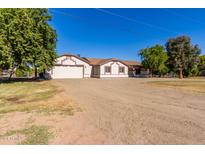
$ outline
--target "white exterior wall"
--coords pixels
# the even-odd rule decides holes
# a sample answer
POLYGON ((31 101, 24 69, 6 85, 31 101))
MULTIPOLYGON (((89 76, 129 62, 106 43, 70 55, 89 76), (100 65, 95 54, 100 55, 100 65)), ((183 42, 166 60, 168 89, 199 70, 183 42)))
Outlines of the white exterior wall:
POLYGON ((74 78, 83 78, 83 67, 79 66, 54 66, 52 71, 51 76, 54 79, 59 79, 74 78))
POLYGON ((100 66, 100 77, 128 77, 128 66, 125 65, 120 62, 109 62, 100 66), (111 66, 111 73, 105 73, 105 66, 111 66), (123 73, 119 73, 119 67, 123 67, 125 68, 125 72, 123 73))
POLYGON ((101 77, 99 78, 108 77, 128 77, 128 66, 127 66, 119 61, 111 61, 106 63, 102 65, 93 66, 82 60, 74 56, 70 55, 66 56, 59 57, 56 61, 56 66, 54 66, 52 70, 48 72, 50 73, 52 78, 74 78, 93 77, 101 77), (111 73, 105 73, 105 66, 110 66, 111 68, 111 73), (124 73, 120 73, 119 71, 119 67, 124 67, 124 73))
POLYGON ((67 65, 83 65, 84 67, 84 77, 91 77, 92 66, 85 62, 73 56, 61 56, 63 57, 59 57, 56 62, 56 64, 67 65))

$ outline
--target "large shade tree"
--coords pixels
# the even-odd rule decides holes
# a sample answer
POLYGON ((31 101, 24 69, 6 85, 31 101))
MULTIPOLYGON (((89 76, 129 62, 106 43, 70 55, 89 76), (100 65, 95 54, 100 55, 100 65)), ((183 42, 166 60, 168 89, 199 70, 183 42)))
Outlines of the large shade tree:
POLYGON ((26 9, 0 9, 0 64, 1 68, 6 69, 11 69, 11 76, 13 73, 15 68, 18 67, 22 67, 26 63, 26 59, 27 55, 26 49, 28 45, 26 45, 29 34, 27 30, 31 29, 31 23, 27 14, 28 14, 26 9))
POLYGON ((141 56, 143 66, 145 69, 149 69, 151 75, 152 77, 153 73, 164 74, 168 71, 168 69, 166 65, 166 62, 168 58, 166 53, 163 47, 164 46, 159 45, 155 45, 155 46, 148 48, 142 49, 139 51, 139 55, 141 56))
POLYGON ((170 69, 175 72, 178 72, 179 76, 179 78, 183 78, 184 75, 188 76, 189 75, 194 72, 197 67, 199 60, 199 56, 201 51, 198 46, 199 45, 192 45, 190 37, 184 36, 180 36, 178 37, 169 39, 167 43, 166 44, 167 53, 169 58, 168 60, 169 66, 170 69))
MULTIPOLYGON (((55 51, 56 43, 56 33, 54 29, 48 23, 51 17, 47 9, 0 9, 0 68, 6 69, 10 69, 10 78, 14 72, 16 68, 21 69, 32 68, 39 68, 38 70, 42 71, 49 68, 53 66, 54 61, 57 56, 55 51)), ((35 77, 37 74, 37 69, 35 69, 35 77)))

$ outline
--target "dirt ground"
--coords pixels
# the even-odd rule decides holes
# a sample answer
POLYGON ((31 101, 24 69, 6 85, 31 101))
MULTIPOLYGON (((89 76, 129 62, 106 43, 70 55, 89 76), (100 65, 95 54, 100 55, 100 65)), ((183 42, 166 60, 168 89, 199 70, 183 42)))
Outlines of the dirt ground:
MULTIPOLYGON (((205 144, 205 93, 182 89, 178 87, 155 86, 151 81, 178 81, 178 79, 152 79, 128 78, 126 79, 81 79, 59 80, 52 80, 51 84, 59 86, 63 91, 50 100, 55 101, 61 101, 70 103, 75 106, 80 107, 80 111, 75 112, 74 115, 66 115, 52 114, 48 115, 32 112, 13 112, 0 116, 0 133, 3 134, 9 130, 13 130, 27 128, 33 125, 39 126, 43 125, 48 126, 53 135, 48 144, 205 144)), ((0 136, 0 144, 16 144, 24 138, 24 136, 13 135, 15 136, 0 136)), ((196 79, 201 82, 205 82, 205 79, 196 79)), ((180 81, 185 81, 193 79, 185 79, 180 81)))
MULTIPOLYGON (((205 93, 200 93, 182 90, 177 88, 159 87, 148 84, 149 81, 153 81, 172 80, 170 79, 148 79, 131 78, 127 79, 94 79, 72 80, 52 80, 53 83, 64 88, 66 94, 79 104, 82 108, 83 112, 72 118, 72 122, 68 119, 66 124, 70 127, 65 126, 63 129, 65 130, 61 137, 57 137, 53 144, 133 144, 205 144, 205 93)), ((172 79, 173 82, 178 79, 172 79)))

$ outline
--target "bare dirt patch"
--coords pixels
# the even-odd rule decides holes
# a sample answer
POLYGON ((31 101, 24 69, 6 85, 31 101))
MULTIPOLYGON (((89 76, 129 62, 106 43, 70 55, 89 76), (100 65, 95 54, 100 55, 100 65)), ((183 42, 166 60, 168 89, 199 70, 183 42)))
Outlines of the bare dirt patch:
POLYGON ((0 119, 0 125, 1 123, 0 132, 1 132, 0 139, 0 144, 98 144, 102 144, 109 143, 106 136, 99 130, 95 128, 92 124, 90 124, 81 112, 76 113, 72 116, 57 114, 53 114, 49 115, 41 114, 34 112, 30 113, 20 112, 12 112, 14 113, 9 113, 0 119), (10 119, 15 119, 15 124, 14 122, 10 119))
MULTIPOLYGON (((204 93, 184 91, 179 89, 154 86, 146 83, 153 81, 166 81, 172 79, 134 79, 95 79, 73 80, 55 80, 54 83, 64 88, 68 96, 78 103, 83 109, 83 117, 88 120, 82 126, 80 120, 74 129, 84 129, 93 126, 107 137, 102 143, 102 138, 95 139, 95 144, 102 144, 100 143, 109 144, 205 144, 205 97, 204 93)), ((58 142, 68 144, 76 143, 68 136, 69 140, 64 140, 64 138, 58 142)), ((77 143, 85 144, 79 134, 79 138, 77 143)), ((173 81, 178 81, 177 79, 173 79, 173 81)), ((91 130, 87 129, 86 132, 91 130)))

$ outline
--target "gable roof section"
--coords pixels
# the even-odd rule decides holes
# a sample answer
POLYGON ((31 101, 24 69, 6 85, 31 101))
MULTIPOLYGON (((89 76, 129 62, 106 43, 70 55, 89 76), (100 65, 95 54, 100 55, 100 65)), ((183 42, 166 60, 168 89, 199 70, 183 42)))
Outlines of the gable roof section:
POLYGON ((87 60, 76 55, 70 54, 65 54, 58 57, 68 56, 66 57, 74 57, 80 60, 85 62, 86 63, 90 65, 90 62, 87 60))
POLYGON ((92 65, 100 65, 100 64, 105 62, 109 60, 110 59, 106 59, 92 58, 84 58, 87 59, 90 63, 92 65))

